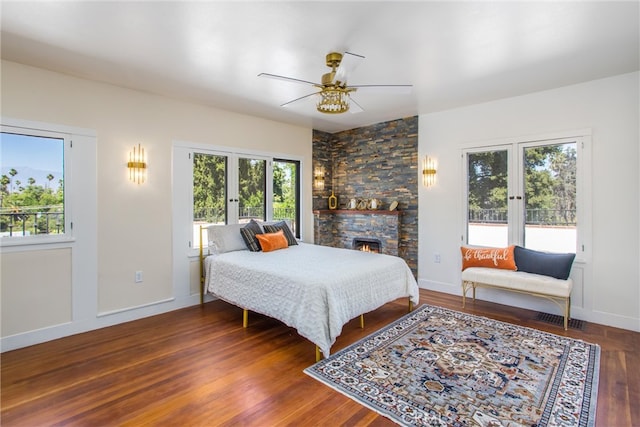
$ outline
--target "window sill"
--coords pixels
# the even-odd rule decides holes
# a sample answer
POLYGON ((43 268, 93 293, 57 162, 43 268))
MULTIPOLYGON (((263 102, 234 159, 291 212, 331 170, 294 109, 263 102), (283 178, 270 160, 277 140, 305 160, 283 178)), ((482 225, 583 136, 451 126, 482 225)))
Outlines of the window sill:
POLYGON ((31 236, 33 237, 0 238, 0 251, 5 252, 47 249, 53 246, 67 247, 74 243, 76 239, 71 236, 31 236))

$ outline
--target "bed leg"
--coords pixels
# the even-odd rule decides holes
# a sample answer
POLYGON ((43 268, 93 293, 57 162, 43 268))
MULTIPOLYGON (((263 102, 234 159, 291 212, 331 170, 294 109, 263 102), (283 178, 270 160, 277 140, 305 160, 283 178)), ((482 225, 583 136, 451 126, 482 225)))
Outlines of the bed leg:
POLYGON ((204 259, 203 244, 203 237, 202 235, 203 227, 201 224, 199 227, 199 261, 200 283, 200 303, 201 307, 204 303, 205 285, 204 259))
POLYGON ((316 344, 315 352, 316 356, 316 362, 318 362, 322 359, 320 349, 316 344))
POLYGON ((248 326, 248 311, 247 309, 243 309, 243 328, 247 328, 248 326))
POLYGON ((409 297, 408 300, 408 312, 414 311, 413 310, 413 304, 411 300, 411 297, 409 297))
POLYGON ((364 329, 364 314, 361 314, 360 317, 360 328, 363 329, 364 329))

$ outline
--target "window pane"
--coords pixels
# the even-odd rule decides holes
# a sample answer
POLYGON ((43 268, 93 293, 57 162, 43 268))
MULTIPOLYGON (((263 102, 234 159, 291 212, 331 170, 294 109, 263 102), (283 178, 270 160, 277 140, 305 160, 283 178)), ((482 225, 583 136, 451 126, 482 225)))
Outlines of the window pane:
POLYGON ((524 243, 527 248, 557 252, 576 252, 576 162, 577 158, 576 143, 561 144, 524 148, 525 182, 525 238, 524 243))
MULTIPOLYGON (((223 224, 227 224, 227 206, 226 202, 227 186, 226 178, 227 160, 226 156, 215 155, 202 153, 194 153, 193 158, 193 236, 194 242, 199 242, 199 229, 200 225, 223 224)), ((204 245, 205 247, 208 240, 205 232, 203 233, 204 245)), ((199 246, 197 243, 193 246, 199 246)))
POLYGON ((0 235, 4 237, 17 238, 36 235, 60 235, 65 233, 64 202, 64 139, 2 132, 0 142, 1 179, 0 184, 0 235))
POLYGON ((278 160, 274 160, 273 165, 273 220, 286 220, 291 226, 296 237, 300 237, 298 224, 299 220, 299 176, 298 171, 299 165, 299 161, 278 160))
POLYGON ((507 202, 508 180, 508 154, 507 150, 468 153, 468 209, 467 216, 468 220, 467 243, 473 245, 500 247, 508 245, 508 219, 507 202))
POLYGON ((266 220, 266 160, 259 159, 239 158, 239 223, 248 223, 251 219, 266 220))

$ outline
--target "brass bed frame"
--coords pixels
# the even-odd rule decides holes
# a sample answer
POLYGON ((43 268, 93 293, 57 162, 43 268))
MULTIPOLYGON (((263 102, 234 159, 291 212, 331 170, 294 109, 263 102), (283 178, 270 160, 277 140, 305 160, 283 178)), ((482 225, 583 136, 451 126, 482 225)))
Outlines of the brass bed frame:
MULTIPOLYGON (((205 287, 205 273, 204 262, 205 256, 203 248, 203 238, 202 233, 204 228, 201 224, 199 227, 199 260, 200 282, 200 304, 204 305, 204 297, 206 292, 205 287)), ((242 307, 243 311, 242 322, 243 328, 248 328, 248 322, 249 310, 242 307)), ((322 357, 319 346, 315 345, 316 362, 320 361, 322 357)), ((360 320, 360 328, 364 330, 364 314, 360 314, 359 318, 360 320)), ((413 304, 410 297, 408 297, 408 312, 413 311, 413 304)))

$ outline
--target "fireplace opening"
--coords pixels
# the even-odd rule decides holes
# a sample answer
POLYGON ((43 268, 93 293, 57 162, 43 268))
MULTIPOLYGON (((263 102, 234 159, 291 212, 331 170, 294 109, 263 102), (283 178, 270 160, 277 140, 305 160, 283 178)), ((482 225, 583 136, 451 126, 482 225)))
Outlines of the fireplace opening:
POLYGON ((352 244, 353 249, 361 251, 377 253, 381 253, 381 241, 378 239, 370 238, 358 237, 353 239, 353 246, 352 244))

